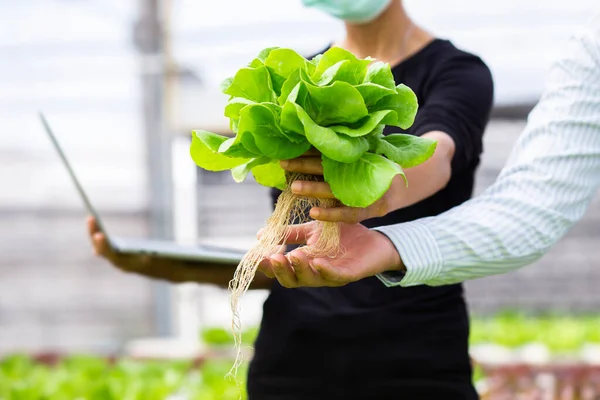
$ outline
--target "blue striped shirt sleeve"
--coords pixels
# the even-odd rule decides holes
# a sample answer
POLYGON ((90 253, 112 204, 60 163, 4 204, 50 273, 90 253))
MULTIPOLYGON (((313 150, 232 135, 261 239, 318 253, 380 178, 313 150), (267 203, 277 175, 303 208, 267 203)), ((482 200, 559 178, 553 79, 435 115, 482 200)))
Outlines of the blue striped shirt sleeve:
POLYGON ((445 285, 508 272, 529 264, 543 256, 582 217, 600 184, 600 17, 593 18, 589 26, 571 38, 561 57, 551 66, 546 88, 539 102, 530 114, 525 128, 496 182, 481 195, 438 216, 400 224, 376 228, 394 243, 407 269, 403 277, 385 273, 377 276, 386 286, 445 285))

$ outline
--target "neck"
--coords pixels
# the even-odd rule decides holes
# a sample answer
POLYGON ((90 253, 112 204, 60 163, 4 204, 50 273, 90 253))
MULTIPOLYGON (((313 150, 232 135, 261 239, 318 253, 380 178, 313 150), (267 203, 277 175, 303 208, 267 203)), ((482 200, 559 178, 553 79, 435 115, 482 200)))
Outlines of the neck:
POLYGON ((344 48, 361 58, 371 57, 380 61, 392 63, 400 61, 419 48, 430 38, 428 34, 414 25, 404 8, 401 0, 394 0, 390 5, 381 15, 371 22, 363 24, 346 23, 346 36, 339 46, 344 48))

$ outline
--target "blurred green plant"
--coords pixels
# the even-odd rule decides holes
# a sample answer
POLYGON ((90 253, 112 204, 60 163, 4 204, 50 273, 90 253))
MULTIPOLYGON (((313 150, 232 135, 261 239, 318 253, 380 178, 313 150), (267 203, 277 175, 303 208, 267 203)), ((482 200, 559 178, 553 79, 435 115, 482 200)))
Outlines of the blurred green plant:
POLYGON ((471 317, 470 345, 486 343, 492 343, 512 348, 519 347, 531 343, 540 343, 546 345, 551 352, 558 353, 578 351, 585 343, 600 344, 600 315, 585 315, 581 316, 552 314, 532 314, 516 311, 509 311, 486 317, 478 316, 471 317))
MULTIPOLYGON (((487 316, 477 315, 471 317, 470 345, 492 343, 512 348, 516 348, 531 343, 540 343, 546 345, 553 352, 576 351, 585 343, 600 344, 600 315, 564 315, 552 313, 530 313, 509 310, 487 316)), ((210 328, 202 331, 200 336, 207 345, 233 345, 233 337, 228 329, 222 328, 210 328)), ((258 333, 258 327, 253 327, 243 332, 243 343, 252 346, 258 333)))
MULTIPOLYGON (((241 390, 242 399, 246 399, 245 389, 247 364, 243 364, 238 374, 239 388, 233 379, 225 378, 233 362, 227 359, 206 361, 200 368, 194 368, 192 361, 136 361, 123 359, 111 364, 103 358, 86 355, 69 356, 55 365, 48 365, 37 362, 27 355, 14 355, 0 360, 0 400, 168 400, 172 395, 181 394, 185 400, 239 400, 241 390)), ((472 316, 470 344, 493 343, 513 348, 536 342, 544 344, 554 353, 578 351, 584 343, 600 344, 600 315, 576 316, 545 314, 530 314, 517 312, 505 312, 491 316, 472 316)), ((233 340, 229 331, 222 328, 211 328, 201 332, 201 339, 210 345, 233 345, 233 340)), ((258 332, 257 327, 244 331, 243 339, 245 344, 252 345, 258 332)), ((476 367, 474 371, 474 382, 484 377, 482 371, 476 367)))
POLYGON ((203 342, 208 345, 233 345, 234 341, 232 333, 228 330, 224 328, 217 327, 213 327, 202 330, 200 336, 203 342))
POLYGON ((186 396, 185 398, 191 400, 240 400, 240 392, 243 400, 247 398, 245 388, 246 384, 247 364, 243 363, 238 372, 238 381, 237 386, 233 378, 225 378, 231 368, 231 360, 214 360, 206 363, 202 368, 201 376, 195 376, 183 392, 186 396))
MULTIPOLYGON (((200 337, 205 344, 214 346, 229 345, 233 346, 234 342, 233 336, 230 330, 219 327, 212 327, 201 330, 200 337)), ((258 334, 258 327, 253 327, 244 331, 242 335, 242 343, 249 346, 252 346, 258 334)))
MULTIPOLYGON (((0 400, 73 400, 77 399, 94 400, 167 400, 170 396, 180 393, 190 400, 239 400, 240 390, 245 399, 245 380, 240 382, 240 388, 232 381, 225 378, 231 363, 226 361, 208 361, 198 370, 193 370, 191 362, 165 361, 140 361, 122 360, 112 364, 98 357, 86 356, 71 356, 53 366, 38 363, 24 355, 14 355, 0 361, 0 400)), ((245 363, 239 373, 245 377, 245 363)))

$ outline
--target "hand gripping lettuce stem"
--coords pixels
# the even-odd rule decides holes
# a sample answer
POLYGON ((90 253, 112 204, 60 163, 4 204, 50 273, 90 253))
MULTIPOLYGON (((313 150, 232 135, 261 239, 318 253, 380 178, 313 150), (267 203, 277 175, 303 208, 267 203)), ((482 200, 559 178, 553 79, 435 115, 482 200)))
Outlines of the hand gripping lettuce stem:
MULTIPOLYGON (((282 193, 257 245, 246 254, 239 265, 230 284, 233 319, 232 325, 237 353, 232 372, 236 371, 242 360, 239 300, 249 288, 261 259, 280 250, 289 225, 307 220, 306 212, 311 206, 332 207, 341 204, 353 207, 368 207, 383 196, 396 175, 402 175, 408 185, 403 169, 421 164, 434 154, 436 141, 403 133, 383 135, 384 126, 398 127, 399 132, 408 129, 413 123, 419 105, 413 91, 403 84, 396 85, 389 64, 369 59, 358 59, 351 53, 336 46, 310 60, 288 48, 266 48, 246 66, 222 83, 222 92, 230 97, 224 111, 235 137, 228 137, 201 130, 193 131, 190 155, 200 168, 211 171, 230 170, 235 181, 242 182, 250 172, 259 184, 280 189, 282 193), (322 179, 329 184, 337 200, 321 200, 294 195, 289 188, 294 179, 315 180, 319 177, 286 174, 278 162, 300 156, 314 148, 321 154, 324 173, 322 179)), ((319 222, 321 230, 317 244, 302 249, 313 254, 335 256, 339 251, 339 224, 319 222)))

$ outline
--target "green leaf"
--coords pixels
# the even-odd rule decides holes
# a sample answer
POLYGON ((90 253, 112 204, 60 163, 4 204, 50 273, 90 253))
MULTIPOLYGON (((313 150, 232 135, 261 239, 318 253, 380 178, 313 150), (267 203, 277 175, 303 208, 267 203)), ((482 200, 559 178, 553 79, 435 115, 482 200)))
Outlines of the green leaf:
MULTIPOLYGON (((231 126, 235 124, 236 129, 233 131, 235 132, 239 131, 239 125, 240 111, 245 107, 249 105, 258 104, 252 101, 242 98, 237 98, 232 98, 227 104, 225 108, 225 116, 230 118, 231 122, 231 126)), ((282 133, 289 139, 294 142, 299 143, 304 141, 306 139, 301 135, 297 134, 293 132, 288 132, 284 130, 282 133)), ((279 106, 275 104, 271 103, 263 103, 261 104, 272 109, 279 115, 281 111, 279 106)), ((249 150, 253 150, 254 146, 247 149, 249 150)), ((262 155, 261 152, 257 154, 262 155)))
POLYGON ((227 139, 226 137, 205 131, 193 131, 192 142, 190 148, 190 154, 194 162, 200 167, 206 170, 213 171, 221 171, 230 169, 248 161, 246 158, 234 158, 218 153, 219 148, 227 139))
POLYGON ((251 170, 254 177, 256 181, 260 184, 264 186, 270 187, 274 187, 282 190, 286 188, 287 184, 285 175, 285 171, 282 169, 278 160, 274 160, 266 164, 258 165, 251 170))
POLYGON ((296 105, 295 103, 289 101, 283 106, 282 110, 280 122, 282 129, 291 132, 301 135, 305 135, 305 131, 304 126, 300 120, 298 116, 296 105))
POLYGON ((307 82, 301 82, 307 88, 307 95, 303 102, 295 101, 304 108, 314 122, 321 126, 327 126, 339 124, 351 124, 360 120, 368 115, 368 111, 360 92, 354 87, 347 82, 337 81, 332 84, 327 86, 321 87, 313 85, 307 82))
POLYGON ((268 108, 275 117, 275 123, 280 133, 291 141, 295 143, 302 143, 306 142, 306 138, 303 133, 297 133, 294 131, 289 131, 281 126, 281 116, 283 108, 280 105, 271 103, 263 103, 262 106, 268 108))
POLYGON ((283 85, 281 89, 281 94, 278 98, 278 103, 283 106, 288 100, 290 95, 301 81, 300 74, 301 70, 295 70, 290 76, 283 85))
POLYGON ((230 118, 230 128, 233 132, 237 132, 238 128, 239 120, 239 114, 241 109, 250 104, 256 104, 252 101, 244 98, 238 97, 232 97, 228 102, 225 107, 224 113, 225 117, 230 118))
POLYGON ((401 167, 397 164, 379 155, 368 153, 364 153, 360 159, 352 163, 341 163, 324 156, 322 160, 324 176, 324 180, 329 184, 335 197, 347 206, 354 207, 367 207, 379 200, 390 188, 393 178, 397 175, 401 175, 406 179, 401 167))
POLYGON ((227 140, 228 138, 222 135, 216 134, 211 132, 200 130, 194 130, 192 139, 196 139, 200 140, 203 146, 207 147, 210 151, 217 152, 221 144, 227 140))
POLYGON ((240 110, 246 106, 251 104, 255 104, 255 102, 241 97, 234 97, 226 104, 224 112, 224 116, 230 118, 239 118, 240 110))
POLYGON ((317 66, 321 59, 323 55, 321 54, 317 54, 310 60, 309 60, 313 65, 317 66))
POLYGON ((306 140, 301 143, 294 143, 283 137, 273 137, 255 136, 254 138, 258 148, 259 148, 264 155, 276 160, 287 160, 299 157, 305 153, 311 148, 311 144, 306 140))
POLYGON ((262 154, 258 153, 254 153, 245 148, 241 140, 238 140, 238 136, 234 137, 236 138, 231 138, 223 142, 217 151, 222 154, 230 157, 245 158, 252 158, 262 154))
POLYGON ((254 138, 255 145, 260 151, 260 153, 270 158, 279 160, 296 158, 305 153, 312 146, 304 139, 300 142, 294 142, 289 139, 282 130, 279 124, 279 119, 280 107, 275 104, 254 104, 243 108, 240 112, 240 120, 238 130, 243 133, 250 132, 254 138))
POLYGON ((305 134, 309 142, 323 154, 332 159, 344 163, 352 163, 359 159, 369 148, 369 143, 365 138, 359 137, 351 137, 343 135, 339 135, 330 128, 318 126, 303 109, 298 104, 293 104, 296 110, 297 115, 304 127, 305 134))
POLYGON ((357 85, 363 82, 366 75, 368 66, 371 62, 371 59, 359 59, 350 52, 338 47, 332 47, 324 53, 319 60, 316 68, 311 78, 319 85, 326 85, 334 81, 343 81, 353 85, 357 85))
POLYGON ((271 162, 271 161, 267 156, 257 157, 258 158, 251 159, 246 162, 231 169, 231 173, 233 178, 235 182, 239 183, 243 182, 246 178, 248 173, 254 168, 261 165, 271 162))
POLYGON ((331 84, 332 82, 339 81, 346 82, 352 85, 359 85, 364 78, 365 70, 360 68, 364 66, 354 64, 348 60, 344 60, 334 65, 324 72, 324 73, 318 80, 313 77, 319 86, 325 86, 331 84))
POLYGON ((363 98, 367 108, 374 106, 378 101, 387 96, 391 95, 396 94, 396 91, 374 83, 364 83, 355 87, 360 93, 363 98))
POLYGON ((308 92, 305 85, 298 85, 299 83, 304 82, 314 86, 314 83, 305 71, 300 68, 292 73, 282 88, 282 92, 278 100, 280 104, 284 104, 288 101, 294 102, 301 104, 304 102, 308 92))
POLYGON ((382 62, 378 61, 371 64, 368 67, 364 82, 367 83, 373 83, 395 91, 396 85, 394 77, 389 64, 382 62))
POLYGON ((287 131, 295 133, 299 135, 305 136, 304 126, 298 117, 296 108, 294 103, 304 103, 307 93, 306 85, 299 82, 290 93, 287 101, 282 108, 280 123, 282 128, 287 131))
POLYGON ((268 69, 271 75, 275 92, 279 95, 282 91, 282 88, 287 79, 295 72, 301 70, 306 71, 311 75, 315 68, 315 66, 309 63, 306 59, 293 50, 289 49, 273 49, 265 60, 265 65, 268 69))
POLYGON ((260 149, 257 147, 256 142, 252 133, 245 131, 247 132, 241 132, 236 135, 236 143, 242 143, 243 147, 252 153, 259 155, 263 155, 260 149))
POLYGON ((258 58, 256 58, 252 60, 248 65, 249 68, 257 68, 263 66, 264 66, 264 62, 258 58))
POLYGON ((236 137, 225 141, 219 148, 219 152, 231 157, 239 157, 252 158, 262 154, 256 146, 254 139, 250 132, 238 132, 239 121, 240 117, 240 111, 245 107, 252 104, 256 104, 255 102, 239 97, 235 97, 228 102, 225 108, 225 116, 230 118, 230 124, 232 131, 237 133, 236 137))
POLYGON ((364 137, 368 140, 369 144, 369 151, 372 152, 376 152, 377 149, 379 145, 380 139, 384 137, 383 133, 385 126, 386 125, 378 125, 372 132, 365 136, 364 137))
POLYGON ((238 132, 239 118, 235 119, 230 119, 230 130, 235 133, 237 134, 238 132))
POLYGON ((294 102, 301 106, 318 125, 325 126, 337 124, 350 124, 358 121, 369 115, 360 92, 351 85, 345 82, 336 82, 329 86, 321 87, 314 85, 306 73, 301 71, 299 75, 300 82, 292 89, 287 97, 287 102, 284 104, 281 123, 284 128, 304 136, 304 128, 297 117, 295 108, 288 103, 294 102))
POLYGON ((418 101, 416 95, 411 89, 404 85, 401 84, 396 87, 396 94, 384 97, 379 101, 374 106, 370 108, 371 112, 382 110, 394 110, 397 114, 398 118, 396 126, 407 130, 414 122, 418 108, 418 101))
POLYGON ((226 89, 223 93, 236 97, 241 97, 258 103, 265 102, 276 102, 276 96, 272 84, 270 75, 265 65, 257 68, 241 68, 234 77, 230 85, 226 89))
POLYGON ((389 159, 395 162, 405 169, 414 167, 428 160, 434 154, 437 144, 435 140, 407 134, 392 134, 379 139, 376 153, 385 155, 389 159))
POLYGON ((261 61, 263 63, 265 63, 267 58, 268 58, 272 51, 279 49, 281 48, 274 46, 276 47, 269 47, 264 49, 260 51, 257 57, 257 59, 261 61))
POLYGON ((364 136, 368 134, 378 127, 378 125, 390 125, 395 126, 397 122, 397 116, 395 111, 389 110, 385 110, 379 111, 373 113, 363 120, 358 123, 356 127, 341 126, 341 125, 331 127, 335 132, 352 137, 357 137, 364 136))
MULTIPOLYGON (((322 76, 325 71, 334 65, 342 61, 348 60, 352 61, 358 59, 352 53, 342 48, 338 47, 331 47, 326 51, 322 54, 318 55, 318 57, 316 69, 312 77, 314 79, 318 79, 322 76)), ((313 60, 317 60, 316 56, 313 60)))
POLYGON ((220 83, 220 88, 222 93, 226 93, 226 92, 231 85, 233 81, 233 77, 229 77, 225 79, 220 83))

